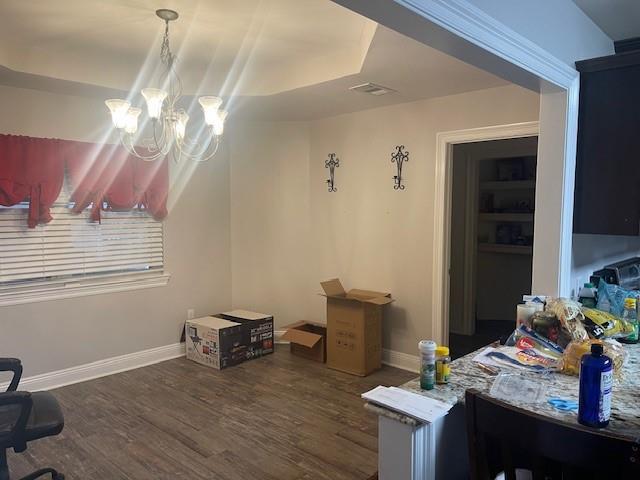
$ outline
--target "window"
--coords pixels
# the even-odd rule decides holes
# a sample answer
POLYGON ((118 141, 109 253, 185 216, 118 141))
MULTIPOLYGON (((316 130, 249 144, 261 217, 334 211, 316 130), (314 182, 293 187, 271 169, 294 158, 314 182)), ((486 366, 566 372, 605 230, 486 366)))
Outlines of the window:
POLYGON ((69 207, 69 195, 66 185, 52 210, 53 220, 48 224, 29 229, 26 222, 28 202, 11 207, 0 207, 0 305, 113 291, 118 291, 166 284, 167 277, 163 272, 163 224, 142 211, 113 212, 103 211, 101 224, 91 222, 89 208, 79 214, 72 214, 69 207))

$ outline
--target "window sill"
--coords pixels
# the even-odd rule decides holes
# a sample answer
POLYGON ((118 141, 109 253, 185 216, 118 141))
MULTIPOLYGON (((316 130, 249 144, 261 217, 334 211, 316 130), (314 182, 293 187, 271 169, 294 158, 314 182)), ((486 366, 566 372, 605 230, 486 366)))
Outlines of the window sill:
POLYGON ((0 287, 0 307, 86 296, 129 291, 150 288, 166 286, 170 280, 171 274, 163 272, 153 273, 115 275, 101 278, 97 277, 82 280, 46 282, 39 285, 0 287))

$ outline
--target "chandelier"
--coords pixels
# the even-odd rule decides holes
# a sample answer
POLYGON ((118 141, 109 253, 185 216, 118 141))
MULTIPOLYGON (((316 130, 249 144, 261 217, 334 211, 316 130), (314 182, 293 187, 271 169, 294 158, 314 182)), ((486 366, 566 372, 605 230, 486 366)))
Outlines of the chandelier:
POLYGON ((113 124, 119 133, 120 143, 133 155, 147 161, 152 161, 171 153, 175 161, 185 157, 197 161, 204 161, 214 156, 218 148, 228 112, 220 108, 223 100, 215 96, 200 96, 198 100, 204 115, 204 127, 196 140, 187 139, 187 124, 190 116, 178 105, 182 95, 182 83, 175 70, 176 56, 171 52, 169 40, 169 23, 177 19, 179 15, 176 11, 165 9, 158 9, 155 14, 166 23, 160 53, 160 61, 163 68, 163 83, 167 90, 159 88, 142 88, 141 93, 145 100, 147 112, 152 128, 152 135, 144 139, 138 130, 139 120, 142 109, 131 105, 129 101, 122 99, 111 99, 104 101, 110 111, 113 124))

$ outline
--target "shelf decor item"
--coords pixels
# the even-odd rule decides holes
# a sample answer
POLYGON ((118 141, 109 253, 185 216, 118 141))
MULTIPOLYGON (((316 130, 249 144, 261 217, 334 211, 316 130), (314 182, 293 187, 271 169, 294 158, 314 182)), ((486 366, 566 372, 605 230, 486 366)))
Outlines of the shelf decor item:
POLYGON ((397 174, 393 176, 394 182, 394 190, 404 190, 406 186, 402 184, 402 170, 404 162, 408 162, 409 158, 409 151, 402 151, 406 148, 403 144, 395 147, 395 151, 391 155, 391 162, 396 164, 397 170, 397 174))
POLYGON ((327 160, 325 160, 325 168, 329 169, 330 178, 326 180, 328 187, 328 192, 335 192, 338 190, 335 186, 335 168, 340 166, 340 162, 339 158, 337 158, 335 153, 330 153, 327 160))
POLYGON ((195 161, 205 161, 215 155, 224 129, 224 125, 228 112, 220 108, 223 100, 216 96, 202 96, 197 99, 202 109, 204 124, 194 130, 201 132, 196 139, 189 139, 187 133, 189 114, 179 104, 182 97, 182 83, 175 69, 177 58, 170 48, 169 29, 170 22, 177 20, 179 16, 176 11, 165 9, 158 9, 155 14, 165 23, 165 28, 159 58, 164 74, 157 88, 142 88, 141 93, 145 100, 148 119, 144 123, 151 123, 151 137, 142 137, 139 127, 139 118, 143 110, 133 105, 126 99, 108 99, 105 103, 111 114, 113 125, 119 134, 120 142, 129 153, 145 161, 157 160, 171 153, 175 160, 185 157, 195 161))

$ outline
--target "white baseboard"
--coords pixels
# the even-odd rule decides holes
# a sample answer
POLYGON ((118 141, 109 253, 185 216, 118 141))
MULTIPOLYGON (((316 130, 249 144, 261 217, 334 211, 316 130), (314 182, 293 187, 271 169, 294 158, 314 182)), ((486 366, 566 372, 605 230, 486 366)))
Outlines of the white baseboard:
POLYGON ((289 344, 289 342, 285 340, 282 340, 282 337, 286 331, 287 330, 275 330, 274 333, 274 342, 277 344, 289 344))
MULTIPOLYGON (((106 359, 65 369, 24 378, 20 381, 19 390, 34 391, 48 390, 97 378, 157 363, 185 355, 185 346, 181 342, 106 359)), ((0 391, 4 391, 8 387, 9 382, 0 384, 0 391)))
MULTIPOLYGON (((65 369, 24 378, 20 381, 19 390, 36 391, 48 390, 86 381, 158 363, 185 355, 185 346, 181 343, 169 345, 123 355, 65 369)), ((383 348, 382 357, 382 363, 394 367, 417 373, 419 369, 419 357, 383 348)), ((276 343, 289 343, 280 339, 284 331, 275 331, 274 334, 276 343)), ((0 383, 0 391, 4 391, 8 387, 9 382, 0 383)))
POLYGON ((412 372, 419 373, 420 360, 418 356, 408 354, 396 351, 386 349, 382 349, 382 363, 386 365, 398 368, 412 372))

